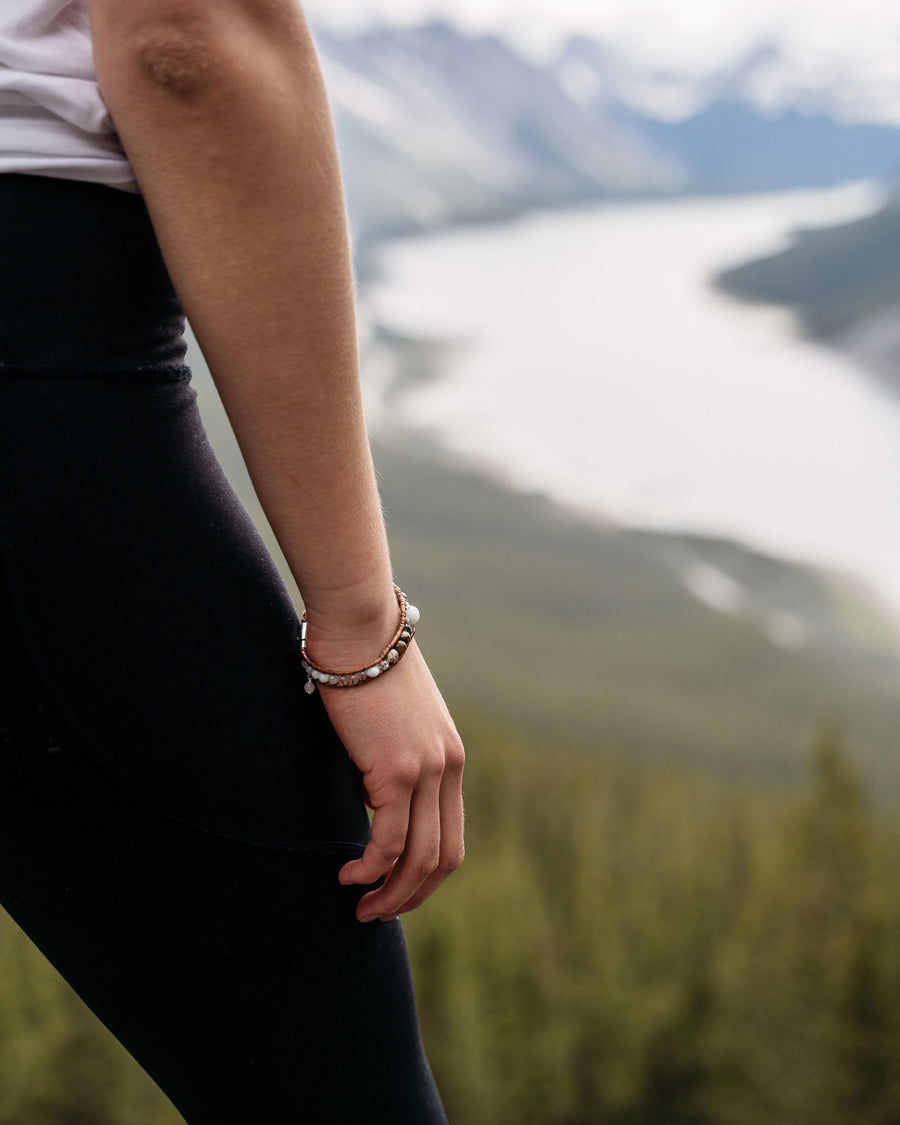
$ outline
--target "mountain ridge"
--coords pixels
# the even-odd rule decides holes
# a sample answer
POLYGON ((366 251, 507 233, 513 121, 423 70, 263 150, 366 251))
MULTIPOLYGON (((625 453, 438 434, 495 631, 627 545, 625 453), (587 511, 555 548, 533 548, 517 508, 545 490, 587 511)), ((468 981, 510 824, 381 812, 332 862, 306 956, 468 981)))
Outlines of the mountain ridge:
POLYGON ((789 62, 773 44, 756 47, 743 58, 709 74, 693 78, 639 66, 606 43, 575 36, 552 63, 539 63, 524 56, 498 35, 471 35, 443 21, 408 27, 380 27, 350 36, 319 28, 316 34, 336 121, 353 234, 362 254, 377 239, 465 222, 502 219, 527 209, 613 199, 828 186, 853 179, 900 176, 900 126, 891 122, 846 120, 842 98, 788 83, 789 62))

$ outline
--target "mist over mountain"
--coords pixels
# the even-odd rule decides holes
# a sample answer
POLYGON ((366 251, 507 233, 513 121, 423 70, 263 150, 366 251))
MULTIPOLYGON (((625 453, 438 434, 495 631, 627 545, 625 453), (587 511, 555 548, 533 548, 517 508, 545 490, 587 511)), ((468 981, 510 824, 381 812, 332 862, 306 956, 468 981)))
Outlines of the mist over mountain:
POLYGON ((551 70, 574 101, 606 113, 622 127, 640 136, 655 154, 678 165, 684 189, 699 192, 740 192, 828 186, 852 179, 893 179, 900 176, 900 129, 887 112, 890 101, 876 89, 867 90, 847 77, 799 73, 780 47, 771 42, 753 48, 737 62, 699 75, 641 67, 612 47, 583 37, 574 37, 551 70))
POLYGON ((612 122, 603 108, 575 103, 552 75, 522 58, 498 36, 470 37, 442 22, 415 28, 381 29, 350 38, 320 31, 318 39, 337 122, 350 209, 357 235, 366 238, 410 228, 436 226, 452 220, 500 217, 529 206, 558 204, 593 198, 673 191, 682 184, 678 162, 657 154, 638 132, 612 122))
POLYGON ((619 44, 576 34, 567 41, 549 68, 575 100, 586 104, 615 103, 627 106, 648 118, 674 122, 685 120, 718 102, 742 102, 771 118, 791 110, 814 117, 823 116, 848 123, 900 126, 900 72, 893 68, 888 76, 882 67, 849 57, 840 59, 818 51, 799 52, 797 43, 773 37, 748 44, 737 56, 718 58, 712 48, 701 66, 683 59, 676 65, 647 62, 619 44))
POLYGON ((798 70, 784 50, 772 42, 752 49, 741 60, 697 75, 646 66, 614 46, 580 36, 572 38, 550 66, 527 58, 498 35, 470 35, 446 23, 434 22, 418 27, 384 27, 355 35, 320 29, 317 36, 337 122, 350 211, 358 244, 395 233, 440 226, 450 222, 499 218, 535 206, 552 206, 597 199, 699 192, 736 192, 828 185, 858 178, 892 178, 900 175, 900 129, 887 110, 892 102, 874 79, 870 89, 859 75, 798 70))

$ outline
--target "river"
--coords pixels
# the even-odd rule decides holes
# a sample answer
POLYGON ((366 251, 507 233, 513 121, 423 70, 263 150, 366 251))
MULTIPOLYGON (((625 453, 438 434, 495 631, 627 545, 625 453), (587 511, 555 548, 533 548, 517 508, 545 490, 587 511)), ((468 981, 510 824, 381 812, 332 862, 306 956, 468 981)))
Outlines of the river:
MULTIPOLYGON (((900 401, 844 356, 800 337, 789 312, 737 302, 714 290, 709 280, 719 269, 783 247, 798 226, 830 225, 872 211, 882 198, 875 185, 857 184, 835 189, 725 198, 626 203, 535 214, 502 225, 463 228, 387 243, 380 251, 377 276, 361 296, 363 329, 376 323, 404 336, 453 342, 440 379, 411 383, 392 405, 391 421, 503 476, 511 484, 631 525, 725 535, 774 554, 838 568, 862 577, 900 608, 900 401)), ((387 426, 382 394, 392 375, 387 352, 368 348, 367 409, 375 432, 387 426)))

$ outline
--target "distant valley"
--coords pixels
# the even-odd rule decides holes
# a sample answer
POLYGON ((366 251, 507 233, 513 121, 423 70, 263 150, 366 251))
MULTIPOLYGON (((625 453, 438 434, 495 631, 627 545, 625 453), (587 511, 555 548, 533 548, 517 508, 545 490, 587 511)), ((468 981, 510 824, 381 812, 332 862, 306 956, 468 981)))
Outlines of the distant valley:
POLYGON ((528 209, 594 200, 696 193, 728 193, 826 185, 862 178, 890 179, 900 174, 900 129, 895 121, 877 120, 874 112, 848 117, 847 102, 865 102, 860 92, 791 85, 790 67, 773 44, 757 49, 736 64, 691 82, 680 76, 643 70, 606 44, 575 37, 550 65, 525 58, 499 36, 470 36, 443 22, 414 28, 384 28, 351 37, 320 29, 318 39, 337 122, 354 237, 361 251, 379 237, 466 221, 496 219, 528 209))
MULTIPOLYGON (((618 751, 629 758, 688 762, 730 777, 792 784, 805 773, 805 747, 818 720, 843 720, 866 776, 885 795, 900 793, 900 772, 892 746, 900 711, 896 636, 865 592, 837 576, 770 558, 721 539, 645 533, 585 523, 535 497, 513 494, 475 473, 460 472, 413 449, 380 444, 376 451, 399 575, 430 609, 423 645, 455 705, 557 747, 569 745, 618 751)), ((665 76, 636 75, 595 45, 575 40, 555 66, 537 66, 497 37, 470 37, 444 24, 411 29, 384 29, 351 38, 318 33, 338 126, 351 222, 365 280, 369 249, 388 236, 516 215, 526 209, 594 201, 828 184, 852 178, 885 177, 900 163, 900 129, 886 123, 847 123, 825 103, 789 104, 772 113, 753 101, 751 70, 773 64, 772 57, 751 59, 743 70, 689 92, 692 104, 682 117, 667 112, 665 76)), ((220 408, 201 368, 197 377, 208 425, 220 455, 249 508, 265 527, 220 408)), ((419 341, 415 353, 426 356, 429 341, 419 341)), ((670 98, 684 106, 685 91, 670 98)))

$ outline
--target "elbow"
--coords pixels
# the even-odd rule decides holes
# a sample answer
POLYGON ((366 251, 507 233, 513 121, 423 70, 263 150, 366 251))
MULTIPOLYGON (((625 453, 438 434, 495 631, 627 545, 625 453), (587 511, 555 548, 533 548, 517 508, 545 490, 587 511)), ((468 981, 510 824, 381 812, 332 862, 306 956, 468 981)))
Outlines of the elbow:
POLYGON ((89 0, 95 63, 100 89, 121 132, 127 135, 136 120, 146 121, 161 113, 169 121, 174 113, 182 121, 185 111, 219 119, 224 107, 240 106, 275 83, 299 97, 308 75, 314 71, 315 50, 296 0, 125 0, 89 0))
POLYGON ((235 10, 214 12, 212 4, 190 0, 149 4, 142 0, 132 0, 131 5, 112 5, 106 0, 91 0, 91 15, 95 61, 101 88, 155 94, 170 101, 192 103, 205 101, 228 85, 229 75, 235 64, 235 46, 241 29, 234 27, 235 10))
POLYGON ((300 5, 294 0, 126 0, 88 0, 97 71, 115 71, 124 66, 143 84, 178 99, 194 99, 220 87, 235 69, 245 70, 249 55, 290 46, 313 50, 300 5))
POLYGON ((195 10, 197 5, 186 3, 182 12, 164 14, 153 20, 134 22, 113 32, 106 45, 108 59, 130 72, 130 78, 142 88, 176 101, 193 102, 203 99, 225 81, 228 67, 228 41, 207 10, 195 10))
POLYGON ((204 39, 193 35, 188 36, 180 29, 157 29, 135 41, 131 54, 132 64, 138 77, 153 88, 180 101, 196 101, 215 89, 218 76, 222 74, 223 66, 204 39))

